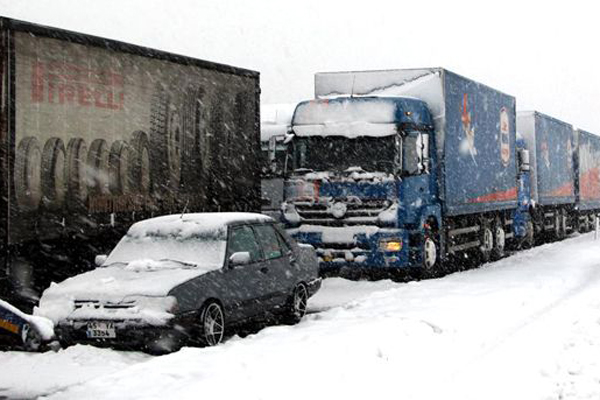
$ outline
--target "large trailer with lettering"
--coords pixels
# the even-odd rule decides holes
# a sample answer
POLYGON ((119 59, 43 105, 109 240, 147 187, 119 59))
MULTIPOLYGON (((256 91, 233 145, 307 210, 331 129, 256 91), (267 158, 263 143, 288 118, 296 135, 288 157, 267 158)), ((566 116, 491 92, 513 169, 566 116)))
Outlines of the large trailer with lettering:
POLYGON ((79 272, 74 266, 91 266, 94 255, 110 249, 134 221, 156 215, 188 211, 260 210, 260 143, 259 76, 256 72, 105 39, 0 17, 0 236, 0 295, 26 308, 35 302, 37 293, 49 284, 79 272))

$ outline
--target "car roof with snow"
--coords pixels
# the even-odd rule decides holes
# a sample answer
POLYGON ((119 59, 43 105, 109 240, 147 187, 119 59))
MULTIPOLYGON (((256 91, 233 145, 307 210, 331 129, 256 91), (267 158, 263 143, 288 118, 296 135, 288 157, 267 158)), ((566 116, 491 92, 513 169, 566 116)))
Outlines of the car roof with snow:
POLYGON ((236 212, 216 212, 214 213, 196 213, 178 214, 162 216, 140 221, 132 225, 127 234, 129 236, 139 237, 146 236, 172 236, 180 238, 184 238, 198 236, 218 236, 225 233, 227 226, 245 223, 262 223, 275 222, 272 218, 258 213, 236 212))

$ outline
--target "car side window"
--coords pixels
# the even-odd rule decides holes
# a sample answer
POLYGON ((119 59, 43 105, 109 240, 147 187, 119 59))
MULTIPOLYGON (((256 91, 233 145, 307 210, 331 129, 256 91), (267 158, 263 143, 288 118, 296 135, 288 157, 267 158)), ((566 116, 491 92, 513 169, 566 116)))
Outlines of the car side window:
POLYGON ((255 262, 261 260, 261 251, 253 231, 249 226, 242 226, 238 227, 233 227, 228 246, 228 252, 227 259, 237 252, 250 252, 251 262, 255 262))
POLYGON ((278 258, 282 256, 282 250, 276 233, 272 226, 268 225, 255 225, 254 228, 259 242, 263 250, 266 259, 273 259, 278 258))
POLYGON ((280 245, 283 250, 286 254, 292 251, 290 246, 285 238, 278 232, 277 233, 277 237, 280 243, 280 245))

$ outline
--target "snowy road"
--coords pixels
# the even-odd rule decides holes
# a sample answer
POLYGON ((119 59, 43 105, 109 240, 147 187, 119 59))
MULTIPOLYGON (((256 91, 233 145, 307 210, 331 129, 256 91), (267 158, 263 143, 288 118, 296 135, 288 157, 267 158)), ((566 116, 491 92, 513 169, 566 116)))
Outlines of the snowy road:
POLYGON ((311 300, 311 309, 322 312, 309 315, 297 327, 274 326, 242 339, 236 337, 215 348, 185 348, 174 354, 156 358, 133 352, 119 352, 85 346, 76 346, 58 353, 28 354, 13 352, 0 353, 0 396, 32 397, 44 393, 53 399, 101 398, 132 399, 196 398, 229 399, 383 398, 422 399, 600 399, 600 243, 589 234, 529 250, 478 269, 454 274, 441 279, 401 284, 388 281, 372 282, 351 282, 340 279, 327 279, 321 292, 311 300))

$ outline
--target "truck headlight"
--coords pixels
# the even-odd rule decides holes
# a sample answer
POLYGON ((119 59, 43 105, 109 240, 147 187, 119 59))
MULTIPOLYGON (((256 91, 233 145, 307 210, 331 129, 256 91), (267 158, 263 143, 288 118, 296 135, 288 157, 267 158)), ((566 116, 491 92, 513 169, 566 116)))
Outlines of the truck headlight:
POLYGON ((403 245, 401 240, 397 239, 388 239, 380 241, 379 245, 381 251, 392 252, 397 252, 401 251, 403 245))

